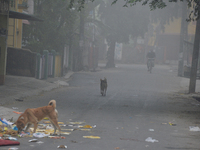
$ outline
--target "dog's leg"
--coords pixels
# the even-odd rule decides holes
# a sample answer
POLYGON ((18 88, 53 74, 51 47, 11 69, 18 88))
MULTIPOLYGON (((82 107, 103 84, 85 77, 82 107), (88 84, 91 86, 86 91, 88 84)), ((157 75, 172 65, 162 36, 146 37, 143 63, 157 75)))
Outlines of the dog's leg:
POLYGON ((57 129, 53 122, 53 121, 50 120, 52 125, 53 125, 54 129, 54 135, 56 133, 56 129, 57 129))
POLYGON ((52 119, 50 117, 50 120, 52 124, 54 127, 54 135, 56 133, 56 129, 60 130, 59 131, 58 135, 62 134, 61 133, 61 129, 59 125, 58 126, 58 122, 56 118, 52 119))
POLYGON ((26 128, 25 131, 26 132, 28 132, 29 127, 30 129, 31 124, 29 123, 26 128))
POLYGON ((38 123, 36 121, 34 124, 34 129, 33 133, 35 133, 38 126, 38 123))

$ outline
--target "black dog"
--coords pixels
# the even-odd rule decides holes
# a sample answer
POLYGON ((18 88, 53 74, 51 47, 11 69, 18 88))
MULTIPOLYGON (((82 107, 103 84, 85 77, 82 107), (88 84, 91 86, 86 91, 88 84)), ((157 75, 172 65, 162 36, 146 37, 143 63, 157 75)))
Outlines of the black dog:
POLYGON ((104 76, 104 80, 102 79, 100 79, 100 87, 102 96, 106 96, 107 86, 107 80, 104 76))

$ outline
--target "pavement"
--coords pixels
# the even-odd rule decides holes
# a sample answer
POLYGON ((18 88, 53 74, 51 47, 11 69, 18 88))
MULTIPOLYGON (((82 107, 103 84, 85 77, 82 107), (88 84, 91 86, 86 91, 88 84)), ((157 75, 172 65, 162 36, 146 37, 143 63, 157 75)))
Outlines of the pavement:
POLYGON ((50 91, 53 89, 58 88, 62 86, 69 86, 68 82, 73 74, 73 72, 69 72, 63 77, 48 78, 47 80, 40 80, 33 77, 15 76, 10 75, 6 75, 5 80, 5 84, 0 86, 0 118, 4 118, 9 119, 12 117, 15 118, 19 116, 18 114, 13 113, 13 112, 15 108, 12 109, 5 107, 6 105, 14 103, 17 101, 19 102, 23 102, 23 99, 27 97, 38 95, 42 92, 49 91, 50 91))
MULTIPOLYGON (((46 80, 41 80, 31 77, 18 76, 6 75, 5 80, 5 85, 1 85, 0 88, 0 118, 3 118, 10 119, 11 117, 16 118, 20 115, 13 113, 14 109, 8 108, 7 109, 6 105, 11 104, 17 102, 15 101, 22 102, 27 97, 38 95, 43 92, 47 91, 51 91, 53 89, 58 88, 62 86, 69 86, 68 82, 73 74, 73 72, 69 72, 63 77, 49 78, 46 80)), ((196 85, 196 93, 194 94, 187 94, 187 92, 189 88, 189 78, 180 77, 181 79, 180 88, 180 92, 183 97, 196 97, 200 99, 200 80, 197 80, 196 85)), ((177 72, 177 65, 172 65, 174 66, 169 66, 171 71, 176 72, 177 72)))

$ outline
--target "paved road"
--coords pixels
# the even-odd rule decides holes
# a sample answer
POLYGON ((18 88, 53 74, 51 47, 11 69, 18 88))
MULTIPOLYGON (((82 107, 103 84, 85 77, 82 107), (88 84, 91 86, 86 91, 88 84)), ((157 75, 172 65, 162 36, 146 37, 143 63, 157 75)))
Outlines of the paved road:
POLYGON ((63 144, 68 146, 68 149, 79 150, 113 150, 117 149, 124 150, 143 150, 147 149, 151 150, 184 149, 199 150, 199 133, 189 131, 189 126, 197 126, 200 122, 199 102, 188 98, 179 93, 180 90, 181 78, 176 77, 176 72, 174 72, 167 66, 154 66, 152 74, 148 73, 145 65, 118 65, 117 68, 95 72, 80 72, 74 74, 71 81, 69 82, 70 86, 57 89, 50 92, 42 93, 38 96, 31 97, 26 99, 22 102, 16 103, 13 106, 7 105, 7 107, 18 107, 20 112, 29 107, 39 107, 47 104, 49 100, 53 99, 57 100, 57 107, 59 114, 59 120, 68 124, 71 121, 82 121, 92 126, 97 126, 89 131, 74 131, 69 135, 65 139, 61 140, 42 138, 43 144, 32 143, 28 143, 29 138, 22 138, 18 140, 21 141, 20 150, 34 149, 49 150, 54 150, 59 145, 63 144), (99 82, 102 77, 106 77, 108 81, 108 89, 106 98, 100 95, 99 82), (101 137, 101 139, 86 139, 82 136, 92 135, 101 137), (156 140, 155 143, 144 141, 149 137, 156 140), (169 122, 172 122, 175 126, 170 125, 169 122))

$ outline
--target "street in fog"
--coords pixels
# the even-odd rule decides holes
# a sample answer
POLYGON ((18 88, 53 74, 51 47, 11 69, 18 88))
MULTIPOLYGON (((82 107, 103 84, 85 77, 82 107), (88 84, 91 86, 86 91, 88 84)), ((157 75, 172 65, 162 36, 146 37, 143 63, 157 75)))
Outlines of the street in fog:
MULTIPOLYGON (((33 138, 19 138, 20 144, 19 150, 35 149, 50 150, 57 149, 57 145, 68 145, 67 149, 80 150, 113 150, 117 149, 124 150, 143 150, 147 149, 151 150, 178 149, 199 149, 198 133, 189 131, 189 126, 194 126, 200 123, 199 120, 198 101, 182 96, 180 84, 183 78, 177 77, 177 70, 169 66, 162 66, 156 65, 151 74, 147 70, 146 65, 119 65, 115 68, 98 70, 95 72, 78 72, 74 74, 69 82, 69 86, 42 93, 37 96, 27 98, 23 102, 13 104, 13 107, 18 107, 19 111, 23 111, 27 108, 38 107, 47 105, 50 99, 55 99, 57 102, 57 109, 59 113, 59 120, 65 123, 81 121, 86 125, 94 126, 90 131, 82 131, 78 130, 72 131, 70 135, 65 135, 66 139, 55 139, 43 138, 39 139, 44 144, 32 143, 27 142, 33 138), (107 95, 104 97, 100 95, 100 78, 107 77, 108 85, 107 95), (99 136, 101 139, 88 139, 82 137, 84 136, 91 136, 99 136)), ((67 126, 61 129, 68 129, 73 127, 67 126)))

